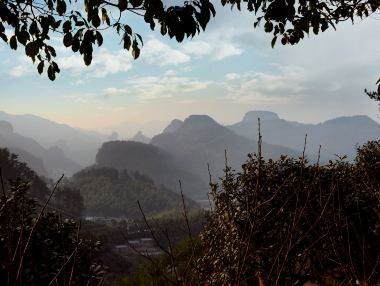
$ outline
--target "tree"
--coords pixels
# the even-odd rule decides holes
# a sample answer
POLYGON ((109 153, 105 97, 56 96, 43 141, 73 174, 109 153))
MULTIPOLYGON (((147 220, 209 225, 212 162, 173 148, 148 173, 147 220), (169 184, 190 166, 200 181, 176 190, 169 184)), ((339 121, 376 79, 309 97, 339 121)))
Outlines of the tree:
MULTIPOLYGON (((93 50, 95 45, 101 46, 103 42, 102 32, 107 29, 113 29, 120 35, 125 49, 131 50, 133 58, 138 59, 140 52, 140 45, 143 45, 142 37, 134 32, 128 23, 127 13, 139 14, 149 24, 152 31, 158 25, 162 35, 168 35, 180 42, 186 37, 193 37, 207 26, 211 16, 215 16, 215 9, 210 0, 204 0, 184 1, 181 6, 172 6, 166 7, 162 0, 84 0, 84 13, 79 8, 83 1, 60 0, 1 0, 0 5, 0 37, 13 49, 17 49, 20 44, 24 46, 26 55, 34 61, 38 61, 37 69, 40 74, 46 69, 50 80, 54 80, 60 69, 54 59, 56 55, 55 49, 49 42, 53 34, 61 34, 65 47, 70 47, 74 53, 78 52, 82 55, 85 65, 91 65, 93 50), (6 28, 11 30, 14 34, 9 39, 5 33, 6 28)), ((278 38, 282 44, 296 44, 308 34, 312 32, 316 34, 335 27, 338 23, 348 20, 354 21, 358 18, 362 19, 377 11, 380 6, 380 0, 301 0, 297 1, 293 0, 221 0, 223 6, 237 7, 240 11, 243 3, 248 10, 256 15, 255 28, 263 21, 265 32, 274 34, 271 43, 273 48, 278 38)))

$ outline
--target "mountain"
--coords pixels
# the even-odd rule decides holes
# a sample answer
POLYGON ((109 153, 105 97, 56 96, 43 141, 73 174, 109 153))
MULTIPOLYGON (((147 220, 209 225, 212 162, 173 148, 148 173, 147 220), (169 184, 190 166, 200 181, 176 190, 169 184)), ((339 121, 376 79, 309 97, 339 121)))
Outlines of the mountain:
POLYGON ((103 144, 96 156, 96 161, 98 166, 109 167, 115 168, 120 171, 126 170, 131 171, 137 171, 152 178, 155 183, 164 185, 175 191, 179 192, 179 180, 181 180, 184 194, 192 198, 197 198, 207 193, 207 185, 200 177, 185 170, 180 163, 174 159, 172 155, 158 147, 148 144, 132 141, 111 141, 103 144))
POLYGON ((168 126, 164 129, 162 133, 167 133, 176 132, 182 125, 183 123, 184 122, 178 119, 173 119, 175 120, 172 120, 168 126))
POLYGON ((108 136, 94 131, 83 130, 71 127, 69 125, 57 123, 34 115, 13 115, 0 111, 0 120, 9 122, 13 127, 15 132, 19 134, 32 139, 37 142, 45 148, 49 148, 53 146, 57 146, 65 153, 67 157, 74 161, 79 165, 88 165, 93 164, 96 153, 101 144, 106 141, 108 136))
MULTIPOLYGON (((171 132, 167 132, 154 136, 151 141, 151 144, 160 148, 168 152, 188 170, 199 175, 205 180, 209 179, 207 164, 211 166, 211 172, 215 179, 223 174, 223 170, 225 166, 225 149, 227 152, 227 157, 228 165, 234 168, 237 168, 246 161, 248 153, 252 153, 257 151, 257 141, 253 141, 243 136, 239 135, 233 131, 219 124, 209 116, 205 115, 190 115, 182 124, 178 124, 176 129, 171 132)), ((283 154, 287 154, 293 156, 299 156, 299 153, 289 148, 265 143, 261 144, 264 158, 278 158, 283 154)))
POLYGON ((150 142, 151 138, 150 138, 146 136, 140 131, 139 131, 130 139, 128 140, 131 141, 135 141, 137 142, 146 143, 146 144, 150 142))
POLYGON ((316 159, 318 154, 319 145, 321 145, 321 159, 324 161, 334 158, 336 154, 343 155, 347 155, 349 159, 354 159, 356 151, 355 146, 363 144, 369 140, 380 139, 380 125, 369 117, 360 115, 356 116, 344 117, 335 118, 319 124, 307 124, 280 119, 274 112, 266 113, 255 111, 250 111, 244 116, 242 121, 227 127, 230 129, 243 136, 245 136, 253 140, 257 140, 258 120, 260 116, 261 133, 265 141, 295 149, 299 151, 303 150, 305 136, 307 133, 307 139, 306 152, 310 159, 316 159))
POLYGON ((69 176, 80 169, 80 165, 67 158, 64 153, 59 147, 55 146, 49 148, 45 148, 38 143, 33 139, 21 135, 15 132, 12 125, 8 122, 4 121, 0 121, 0 147, 5 148, 9 148, 11 151, 20 156, 20 160, 24 161, 40 175, 48 176, 52 178, 56 178, 64 174, 69 176))
POLYGON ((120 139, 125 140, 125 138, 130 138, 134 136, 139 130, 143 130, 145 135, 149 137, 151 137, 156 134, 160 133, 167 124, 167 121, 154 120, 152 121, 144 122, 144 123, 136 121, 124 121, 120 123, 103 128, 101 129, 105 132, 110 132, 114 130, 117 130, 120 135, 120 139))

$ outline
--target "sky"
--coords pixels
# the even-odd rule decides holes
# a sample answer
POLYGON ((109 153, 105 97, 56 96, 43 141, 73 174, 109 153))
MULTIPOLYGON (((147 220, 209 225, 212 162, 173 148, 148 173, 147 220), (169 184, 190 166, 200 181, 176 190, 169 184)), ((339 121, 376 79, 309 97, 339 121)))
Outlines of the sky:
POLYGON ((193 38, 180 43, 160 35, 159 31, 151 31, 141 18, 128 14, 130 26, 143 37, 144 43, 139 60, 133 60, 129 52, 122 49, 121 39, 111 32, 105 32, 103 46, 95 49, 93 62, 90 67, 85 66, 81 57, 63 46, 58 36, 52 37, 52 42, 57 48, 57 60, 62 70, 56 81, 50 82, 46 75, 40 76, 30 59, 25 56, 22 50, 12 51, 4 43, 0 43, 0 110, 14 114, 33 114, 75 127, 105 131, 114 130, 125 134, 131 124, 146 126, 148 135, 175 118, 183 119, 192 114, 208 114, 223 125, 240 121, 246 111, 253 110, 268 110, 276 112, 283 119, 312 123, 322 122, 335 117, 364 114, 380 122, 378 105, 363 93, 364 88, 375 89, 375 83, 379 77, 380 49, 378 42, 379 19, 375 16, 352 24, 347 22, 337 26, 337 31, 328 31, 317 36, 311 35, 296 46, 282 46, 279 42, 273 50, 270 45, 271 35, 263 33, 263 28, 253 29, 254 15, 244 11, 231 10, 215 3, 217 14, 205 31, 193 38))

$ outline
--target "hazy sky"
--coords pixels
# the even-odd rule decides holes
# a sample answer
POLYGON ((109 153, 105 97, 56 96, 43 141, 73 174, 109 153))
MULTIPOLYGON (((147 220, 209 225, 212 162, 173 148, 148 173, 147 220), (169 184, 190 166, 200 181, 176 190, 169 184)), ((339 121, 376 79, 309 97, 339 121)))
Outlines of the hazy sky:
POLYGON ((78 127, 97 129, 114 128, 128 122, 170 121, 175 118, 183 119, 191 114, 209 114, 221 123, 237 122, 247 110, 269 110, 277 112, 282 118, 306 122, 317 122, 343 115, 366 114, 377 120, 378 106, 363 94, 364 88, 375 88, 375 82, 380 76, 380 47, 378 43, 379 21, 373 17, 352 25, 347 23, 338 26, 338 30, 323 33, 318 36, 312 35, 296 46, 282 46, 279 41, 274 50, 270 46, 271 37, 258 29, 253 29, 253 14, 218 7, 216 18, 212 19, 206 32, 181 44, 150 30, 142 19, 131 17, 131 26, 143 36, 144 43, 139 60, 134 61, 128 52, 122 50, 120 40, 111 33, 106 35, 103 47, 96 49, 92 65, 86 68, 81 58, 62 46, 58 38, 52 39, 56 43, 61 73, 55 82, 50 82, 46 76, 39 76, 30 59, 25 57, 22 50, 13 52, 1 42, 0 47, 1 75, 0 110, 17 114, 30 113, 78 127))

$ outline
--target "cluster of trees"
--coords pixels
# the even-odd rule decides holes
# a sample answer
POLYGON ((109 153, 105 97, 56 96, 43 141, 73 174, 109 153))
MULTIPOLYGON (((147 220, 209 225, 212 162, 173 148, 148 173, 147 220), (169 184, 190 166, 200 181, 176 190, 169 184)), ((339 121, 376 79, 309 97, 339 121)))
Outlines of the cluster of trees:
POLYGON ((380 278, 380 141, 372 141, 358 149, 355 163, 338 160, 323 166, 317 164, 311 165, 303 158, 296 160, 284 157, 276 161, 264 161, 260 156, 250 155, 238 174, 227 167, 224 176, 220 182, 211 185, 211 192, 216 205, 207 218, 207 223, 198 239, 193 239, 173 250, 173 252, 150 263, 134 276, 125 280, 120 285, 217 285, 304 285, 309 282, 318 285, 379 285, 380 278))
MULTIPOLYGON (((102 167, 92 167, 83 170, 77 173, 69 180, 65 184, 65 186, 74 189, 78 189, 83 197, 85 211, 86 215, 101 216, 136 218, 141 218, 141 212, 137 203, 139 201, 146 215, 151 215, 166 211, 173 209, 180 209, 182 200, 181 195, 170 190, 162 185, 158 186, 154 184, 153 180, 137 171, 131 172, 124 170, 120 172, 114 168, 102 167)), ((196 203, 187 199, 189 206, 196 207, 196 203)))

